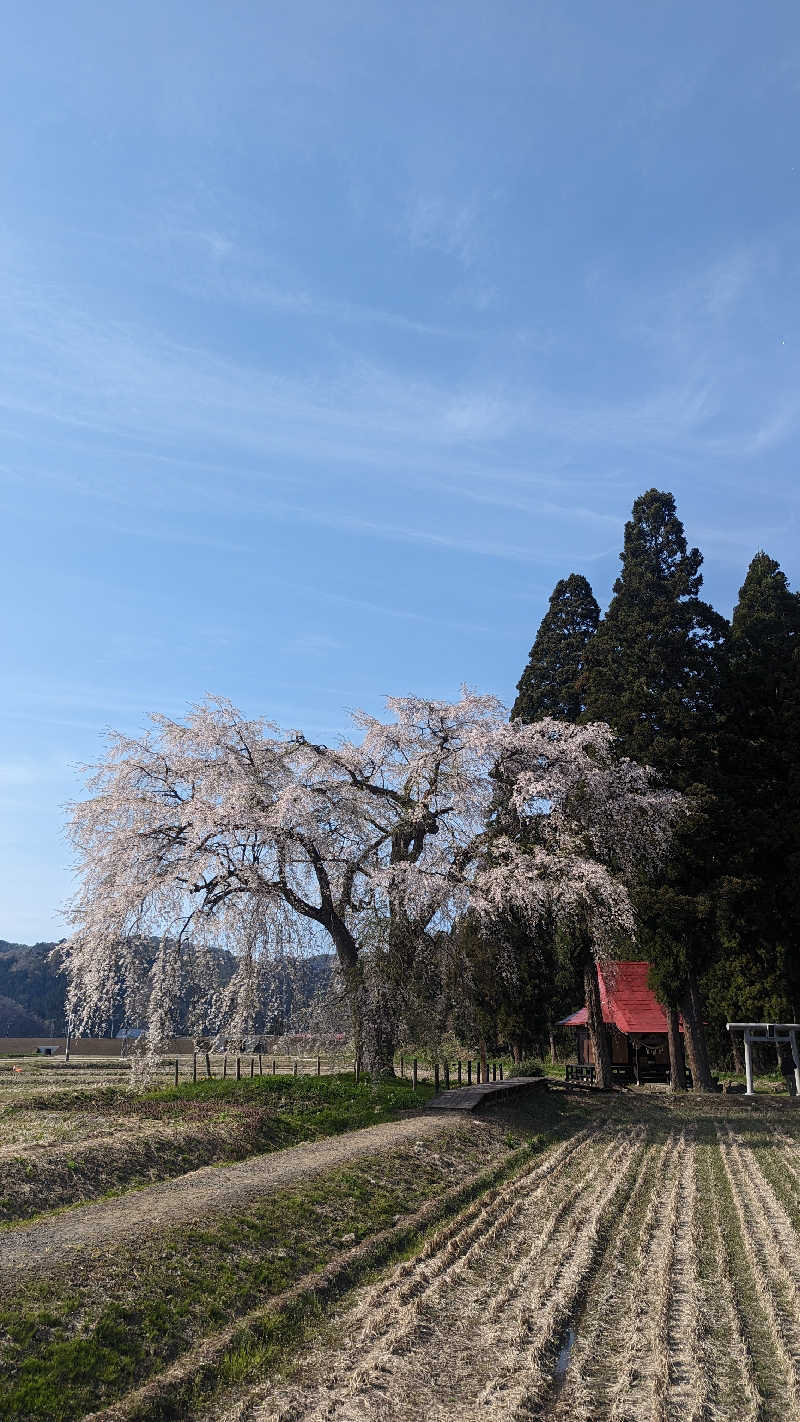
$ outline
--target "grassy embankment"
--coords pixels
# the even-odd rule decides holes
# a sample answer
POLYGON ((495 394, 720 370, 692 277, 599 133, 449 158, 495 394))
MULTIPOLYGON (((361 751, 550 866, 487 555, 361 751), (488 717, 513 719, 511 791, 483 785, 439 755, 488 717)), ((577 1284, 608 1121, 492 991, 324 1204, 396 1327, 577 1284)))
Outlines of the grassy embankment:
POLYGON ((9 1147, 0 1159, 0 1220, 4 1223, 127 1188, 172 1178, 204 1165, 231 1162, 306 1141, 393 1119, 424 1104, 433 1089, 421 1082, 415 1093, 408 1082, 396 1082, 374 1089, 368 1081, 355 1083, 351 1074, 334 1077, 263 1077, 250 1080, 204 1080, 135 1095, 119 1087, 31 1095, 0 1108, 0 1136, 9 1147), (26 1149, 27 1138, 32 1135, 37 1145, 26 1149))

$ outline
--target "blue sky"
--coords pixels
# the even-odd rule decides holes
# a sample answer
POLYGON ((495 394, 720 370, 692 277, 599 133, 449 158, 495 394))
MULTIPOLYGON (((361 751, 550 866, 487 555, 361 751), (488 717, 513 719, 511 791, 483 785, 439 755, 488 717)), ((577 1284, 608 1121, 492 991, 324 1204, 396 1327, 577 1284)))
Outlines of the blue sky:
POLYGON ((651 484, 673 490, 690 539, 704 550, 706 595, 727 614, 754 550, 763 545, 798 584, 796 448, 800 409, 797 309, 800 305, 800 16, 794 3, 537 3, 251 3, 41 2, 5 8, 0 73, 0 472, 4 526, 5 687, 0 755, 0 837, 5 871, 0 936, 28 942, 64 931, 58 910, 72 887, 62 805, 81 791, 76 766, 99 755, 103 727, 142 728, 151 709, 178 715, 209 690, 324 739, 344 730, 353 705, 377 711, 386 692, 455 696, 462 680, 510 700, 555 580, 581 570, 606 604, 632 499, 651 484))

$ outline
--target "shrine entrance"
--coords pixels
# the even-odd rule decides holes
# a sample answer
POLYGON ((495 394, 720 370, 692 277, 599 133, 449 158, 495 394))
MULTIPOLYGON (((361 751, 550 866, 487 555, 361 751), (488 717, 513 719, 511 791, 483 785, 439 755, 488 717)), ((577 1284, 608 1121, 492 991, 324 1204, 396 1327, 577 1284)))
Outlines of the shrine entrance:
POLYGON ((753 1096, 752 1043, 780 1044, 789 1042, 794 1064, 794 1075, 797 1094, 800 1098, 800 1052, 798 1048, 798 1034, 800 1034, 800 1023, 727 1022, 728 1032, 739 1032, 743 1034, 745 1060, 746 1088, 746 1095, 753 1096))

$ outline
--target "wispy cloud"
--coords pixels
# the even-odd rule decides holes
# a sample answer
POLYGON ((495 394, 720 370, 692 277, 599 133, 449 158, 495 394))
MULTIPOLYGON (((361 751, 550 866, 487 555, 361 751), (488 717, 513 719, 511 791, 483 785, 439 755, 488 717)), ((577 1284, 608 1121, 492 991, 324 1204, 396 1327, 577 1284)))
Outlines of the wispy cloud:
POLYGON ((659 367, 635 394, 566 394, 532 371, 446 379, 392 366, 338 347, 317 365, 289 375, 274 358, 246 361, 171 339, 165 333, 99 318, 58 292, 7 271, 3 290, 9 355, 0 358, 1 404, 10 430, 23 435, 30 420, 62 455, 64 437, 106 448, 116 462, 114 477, 93 475, 58 458, 41 477, 72 485, 82 497, 118 507, 109 529, 144 538, 247 554, 248 541, 201 523, 219 505, 220 481, 235 492, 239 512, 316 523, 346 532, 446 551, 530 562, 549 553, 492 525, 476 529, 466 514, 471 505, 603 528, 618 522, 620 493, 630 487, 618 468, 632 454, 690 464, 701 459, 725 481, 728 462, 757 458, 786 444, 800 421, 794 350, 785 350, 781 389, 752 391, 746 382, 750 369, 726 366, 720 328, 750 297, 761 267, 748 248, 726 254, 640 309, 633 289, 618 301, 620 329, 658 353, 659 367), (446 521, 437 512, 419 521, 409 516, 408 492, 450 499, 446 521), (150 505, 165 515, 144 522, 118 511, 139 509, 145 478, 150 505), (558 496, 565 487, 592 492, 571 503, 558 496), (323 496, 334 476, 339 490, 335 508, 323 496), (169 511, 180 511, 185 522, 177 526, 169 511))
POLYGON ((455 257, 464 267, 471 267, 478 249, 479 206, 474 197, 466 201, 448 201, 440 194, 420 194, 414 196, 407 209, 405 235, 412 246, 431 249, 455 257))
POLYGON ((319 632, 309 632, 300 634, 284 644, 284 651, 294 655, 315 656, 342 650, 345 644, 339 639, 319 632))

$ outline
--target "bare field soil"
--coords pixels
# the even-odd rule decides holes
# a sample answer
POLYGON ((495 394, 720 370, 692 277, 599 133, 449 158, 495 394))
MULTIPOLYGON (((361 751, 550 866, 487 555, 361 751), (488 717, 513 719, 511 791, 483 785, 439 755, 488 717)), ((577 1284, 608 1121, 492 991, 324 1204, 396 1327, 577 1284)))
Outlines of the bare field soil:
POLYGON ((610 1108, 614 1119, 578 1131, 527 1166, 522 1175, 486 1195, 428 1241, 416 1257, 403 1263, 341 1310, 300 1366, 228 1406, 202 1414, 206 1422, 456 1422, 469 1418, 652 1422, 800 1418, 800 1121, 796 1110, 754 1114, 717 1103, 655 1111, 625 1103, 610 1108))

